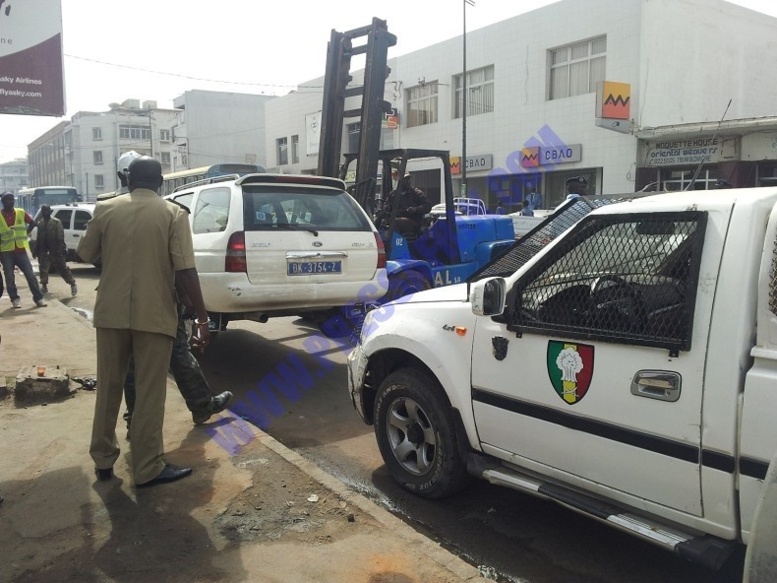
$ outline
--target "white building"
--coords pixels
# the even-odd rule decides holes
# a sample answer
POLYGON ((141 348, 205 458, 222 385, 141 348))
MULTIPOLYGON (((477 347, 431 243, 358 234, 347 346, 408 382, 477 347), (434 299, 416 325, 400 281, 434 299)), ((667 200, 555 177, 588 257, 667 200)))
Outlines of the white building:
POLYGON ((69 121, 61 122, 28 145, 30 186, 57 185, 74 185, 86 201, 95 200, 97 195, 119 189, 116 163, 121 153, 132 150, 144 155, 150 155, 159 159, 165 173, 171 170, 172 130, 176 117, 175 110, 157 108, 156 102, 129 99, 119 104, 111 104, 108 112, 77 112, 69 121))
MULTIPOLYGON (((725 178, 737 186, 754 186, 777 174, 777 149, 766 147, 777 139, 776 108, 777 78, 764 72, 764 58, 777 37, 777 20, 720 0, 564 0, 467 34, 466 188, 469 195, 480 197, 493 209, 501 199, 509 211, 515 210, 529 188, 537 188, 549 208, 564 198, 567 177, 585 175, 591 193, 633 192, 656 180, 661 188, 686 188, 701 159, 705 159, 695 188, 712 188, 717 178, 725 178), (602 96, 628 101, 629 119, 597 121, 597 82, 625 83, 624 92, 602 96), (750 124, 758 124, 759 136, 748 137, 750 124), (731 99, 725 119, 741 121, 718 124, 731 99), (617 124, 620 132, 596 124, 612 127, 617 124)), ((462 155, 462 37, 458 37, 390 60, 385 97, 398 111, 398 128, 384 131, 383 147, 447 148, 451 152, 454 181, 462 182, 457 157, 462 155)), ((297 91, 266 104, 268 168, 286 172, 312 172, 317 166, 317 114, 321 109, 323 78, 302 84, 297 91)), ((349 151, 347 129, 342 151, 349 151)), ((393 51, 402 49, 401 37, 393 51)))
POLYGON ((0 163, 0 193, 10 192, 15 193, 29 184, 28 171, 28 164, 26 159, 22 158, 19 158, 5 163, 0 163))
POLYGON ((164 173, 220 163, 245 162, 265 166, 265 120, 264 105, 272 96, 194 90, 186 92, 174 100, 175 109, 158 108, 156 102, 128 99, 119 104, 110 104, 110 111, 98 112, 79 111, 68 121, 61 122, 28 145, 30 186, 57 185, 74 185, 85 200, 94 200, 96 196, 119 188, 116 163, 122 153, 133 150, 140 154, 153 156, 161 162, 164 173))
POLYGON ((174 106, 179 112, 173 130, 176 146, 173 153, 172 170, 179 170, 221 163, 241 163, 256 164, 263 167, 267 165, 265 127, 266 122, 265 105, 276 97, 272 96, 198 90, 191 90, 174 99, 174 106))

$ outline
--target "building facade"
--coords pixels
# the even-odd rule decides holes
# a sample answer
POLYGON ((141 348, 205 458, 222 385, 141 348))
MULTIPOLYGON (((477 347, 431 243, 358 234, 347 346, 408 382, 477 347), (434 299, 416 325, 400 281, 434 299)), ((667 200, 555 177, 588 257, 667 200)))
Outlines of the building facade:
POLYGON ((27 187, 29 183, 28 170, 28 164, 27 160, 23 158, 19 158, 5 163, 0 163, 0 192, 4 193, 7 192, 17 193, 22 188, 27 187))
POLYGON ((119 104, 111 104, 109 112, 78 112, 70 120, 59 124, 28 145, 30 186, 61 185, 75 186, 85 201, 93 201, 100 194, 117 190, 120 185, 117 175, 117 161, 120 154, 133 149, 143 155, 150 155, 160 160, 164 172, 171 171, 172 129, 177 116, 174 110, 156 108, 156 102, 129 99, 119 104))
POLYGON ((61 122, 28 145, 30 186, 67 185, 76 187, 85 200, 94 200, 99 194, 119 189, 117 159, 123 153, 131 150, 158 158, 165 173, 225 162, 245 162, 266 166, 264 105, 272 96, 194 90, 186 92, 174 100, 175 109, 158 108, 156 102, 131 99, 110 105, 107 112, 77 112, 69 121, 61 122))
MULTIPOLYGON (((390 60, 384 97, 396 112, 388 137, 384 129, 383 146, 445 149, 451 152, 455 190, 483 199, 492 210, 500 201, 509 213, 518 209, 526 193, 534 189, 542 195, 544 208, 551 208, 564 199, 566 178, 583 175, 592 194, 634 192, 656 181, 661 189, 683 189, 701 162, 700 178, 692 188, 712 188, 719 177, 739 186, 756 186, 765 174, 773 175, 777 151, 770 145, 776 136, 770 129, 750 138, 747 121, 757 125, 776 113, 773 101, 777 80, 762 73, 763 52, 777 35, 777 20, 720 0, 564 0, 466 34, 466 76, 462 76, 462 37, 455 38, 390 60), (628 116, 615 121, 603 117, 602 101, 608 98, 627 105, 628 116), (714 152, 698 145, 712 138, 729 101, 727 119, 740 121, 723 127, 713 140, 721 146, 714 152), (685 141, 679 156, 656 163, 655 149, 678 150, 674 141, 685 141), (603 81, 625 87, 623 94, 597 95, 603 81), (462 179, 463 136, 466 132, 466 185, 462 179), (748 159, 769 154, 772 163, 748 159)), ((267 104, 267 137, 268 167, 287 172, 310 172, 317 167, 317 117, 321 109, 323 78, 301 84, 297 91, 267 104)), ((343 151, 348 151, 348 128, 344 129, 343 151)), ((354 97, 345 107, 359 107, 354 97)))
POLYGON ((275 96, 197 90, 190 90, 176 98, 173 103, 177 111, 176 120, 172 128, 175 142, 172 161, 172 171, 223 163, 241 163, 256 164, 263 167, 267 165, 265 128, 266 122, 265 107, 275 96))

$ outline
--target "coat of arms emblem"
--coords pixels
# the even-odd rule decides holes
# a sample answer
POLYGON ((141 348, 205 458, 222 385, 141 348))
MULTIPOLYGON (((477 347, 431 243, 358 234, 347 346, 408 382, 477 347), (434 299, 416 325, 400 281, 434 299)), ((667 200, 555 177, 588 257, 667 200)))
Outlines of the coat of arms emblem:
POLYGON ((592 379, 594 360, 594 347, 590 345, 558 341, 549 341, 547 351, 547 369, 552 385, 561 399, 570 405, 576 404, 586 395, 592 379))

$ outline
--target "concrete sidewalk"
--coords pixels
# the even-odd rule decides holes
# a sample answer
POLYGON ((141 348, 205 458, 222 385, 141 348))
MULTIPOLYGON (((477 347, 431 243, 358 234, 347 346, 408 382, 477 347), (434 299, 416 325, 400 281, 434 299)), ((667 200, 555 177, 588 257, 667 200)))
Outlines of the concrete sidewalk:
MULTIPOLYGON (((257 429, 253 440, 232 456, 209 438, 207 426, 194 426, 173 381, 169 379, 165 426, 166 453, 170 463, 194 467, 194 476, 176 483, 136 491, 131 481, 123 423, 118 422, 122 453, 115 467, 117 480, 96 482, 88 448, 95 393, 71 381, 72 395, 60 402, 22 406, 14 401, 13 385, 18 372, 39 365, 67 371, 70 377, 95 377, 95 334, 90 322, 55 299, 48 298, 49 307, 35 308, 22 277, 18 282, 23 308, 14 311, 6 294, 0 300, 0 444, 0 492, 6 500, 0 506, 0 582, 60 581, 127 582, 157 580, 171 582, 225 581, 353 583, 435 583, 482 580, 479 571, 257 429)), ((234 419, 225 413, 213 422, 223 426, 234 419)))

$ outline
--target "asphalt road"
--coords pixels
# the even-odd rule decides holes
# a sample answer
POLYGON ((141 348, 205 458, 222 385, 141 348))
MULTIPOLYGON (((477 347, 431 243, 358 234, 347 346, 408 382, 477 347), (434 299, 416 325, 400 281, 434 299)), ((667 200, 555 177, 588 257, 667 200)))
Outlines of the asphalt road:
MULTIPOLYGON (((724 583, 742 580, 735 565, 727 572, 713 573, 552 503, 480 482, 454 497, 439 501, 423 500, 398 488, 384 469, 372 428, 363 424, 353 409, 347 394, 345 360, 350 347, 346 342, 325 338, 309 323, 299 318, 281 318, 265 324, 238 321, 218 337, 200 361, 214 391, 231 390, 236 394, 231 409, 363 494, 378 501, 430 537, 481 569, 485 576, 501 582, 518 581, 537 583, 724 583)), ((78 280, 79 296, 69 299, 65 283, 52 277, 49 287, 53 295, 88 318, 91 314, 98 272, 86 265, 71 265, 78 280)))

